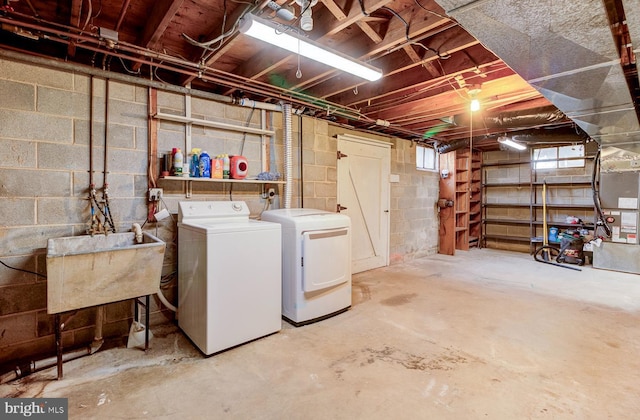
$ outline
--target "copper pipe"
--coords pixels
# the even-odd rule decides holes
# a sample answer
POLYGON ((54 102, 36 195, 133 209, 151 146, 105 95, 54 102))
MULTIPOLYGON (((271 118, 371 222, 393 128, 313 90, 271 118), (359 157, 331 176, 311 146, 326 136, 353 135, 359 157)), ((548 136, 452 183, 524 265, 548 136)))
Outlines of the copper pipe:
MULTIPOLYGON (((324 107, 314 103, 319 99, 309 96, 300 99, 300 96, 307 96, 302 93, 275 87, 266 83, 235 75, 208 67, 204 67, 199 64, 123 42, 117 44, 118 50, 142 56, 141 58, 121 54, 109 48, 108 44, 102 41, 93 34, 79 29, 57 24, 51 24, 66 29, 70 32, 77 32, 73 36, 76 40, 85 41, 75 45, 88 50, 110 55, 139 63, 166 69, 177 73, 228 86, 249 91, 261 95, 289 101, 296 104, 316 109, 332 108, 332 113, 338 113, 347 118, 375 122, 375 120, 367 117, 355 110, 341 105, 323 101, 324 107), (148 59, 171 63, 178 66, 182 66, 192 70, 183 70, 179 68, 148 60, 148 59), (104 48, 91 47, 83 42, 96 44, 104 48), (206 74, 206 72, 213 73, 219 77, 216 77, 206 74), (261 88, 253 88, 257 84, 261 88)), ((0 22, 8 23, 39 31, 45 31, 66 38, 71 35, 67 32, 45 27, 39 24, 26 23, 0 17, 0 22)), ((71 42, 66 39, 47 37, 48 40, 67 44, 71 42)))
MULTIPOLYGON (((120 58, 169 70, 173 72, 188 76, 194 76, 204 81, 220 84, 276 99, 288 101, 294 104, 314 109, 329 110, 333 114, 352 120, 371 122, 375 121, 356 110, 325 101, 318 105, 318 99, 298 92, 276 87, 265 83, 207 67, 203 67, 198 64, 124 43, 117 44, 119 50, 142 56, 134 57, 117 52, 109 48, 107 44, 96 38, 81 33, 73 37, 85 42, 76 45, 87 50, 120 58), (173 66, 163 63, 169 61, 173 66), (183 66, 188 68, 184 69, 175 66, 183 66), (206 73, 213 72, 215 76, 206 73), (87 45, 91 43, 98 46, 87 45), (161 61, 156 63, 153 59, 161 61)), ((36 24, 20 23, 24 27, 39 31, 48 31, 58 36, 69 37, 69 35, 61 31, 44 27, 36 24)), ((70 44, 71 40, 55 37, 47 37, 48 40, 61 43, 66 45, 70 44)), ((0 22, 10 22, 14 25, 17 23, 0 16, 0 22)), ((166 84, 161 83, 155 86, 166 90, 166 84)), ((137 84, 141 84, 140 79, 133 78, 137 84)), ((230 102, 231 98, 227 98, 224 102, 230 102)))
POLYGON ((37 11, 33 5, 31 1, 32 0, 26 0, 27 3, 32 12, 33 12, 34 16, 34 17, 39 18, 39 15, 37 11))
POLYGON ((119 31, 125 16, 130 3, 130 0, 125 0, 122 7, 116 24, 114 29, 115 31, 119 31))

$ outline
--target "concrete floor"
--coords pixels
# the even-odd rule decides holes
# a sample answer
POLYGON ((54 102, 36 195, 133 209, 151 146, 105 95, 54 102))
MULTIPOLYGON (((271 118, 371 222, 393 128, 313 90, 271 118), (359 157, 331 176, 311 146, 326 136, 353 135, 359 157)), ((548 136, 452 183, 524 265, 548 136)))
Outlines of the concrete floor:
POLYGON ((239 419, 536 419, 635 419, 640 411, 640 276, 586 268, 579 272, 534 262, 529 255, 482 249, 456 253, 455 257, 438 255, 355 275, 353 281, 353 308, 345 314, 297 329, 285 323, 281 332, 208 358, 203 357, 174 325, 153 328, 152 348, 147 354, 137 349, 115 348, 64 364, 64 379, 56 382, 53 368, 0 387, 0 395, 18 397, 68 397, 70 418, 239 419))

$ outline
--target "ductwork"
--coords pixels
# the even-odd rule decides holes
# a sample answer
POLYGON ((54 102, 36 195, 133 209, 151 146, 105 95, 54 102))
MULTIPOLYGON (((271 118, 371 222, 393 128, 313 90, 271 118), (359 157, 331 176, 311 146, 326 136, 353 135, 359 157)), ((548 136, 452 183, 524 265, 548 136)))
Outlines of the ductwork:
MULTIPOLYGON (((589 137, 577 127, 566 127, 564 128, 556 128, 551 130, 547 130, 543 128, 523 131, 519 130, 514 133, 505 132, 474 138, 473 141, 474 146, 482 147, 487 144, 495 144, 495 141, 500 137, 506 136, 512 140, 525 144, 531 147, 537 145, 572 144, 585 143, 590 141, 589 137)), ((434 146, 437 152, 442 154, 464 148, 468 148, 470 144, 470 139, 460 139, 445 143, 440 143, 434 146)))
POLYGON ((468 148, 470 143, 470 139, 460 139, 449 142, 438 144, 434 147, 439 154, 443 154, 464 148, 468 148))
MULTIPOLYGON (((435 0, 463 27, 506 63, 596 141, 603 145, 614 146, 632 151, 640 151, 640 124, 623 70, 615 39, 611 31, 607 13, 603 0, 435 0)), ((640 18, 636 0, 622 0, 627 18, 634 20, 629 26, 633 43, 640 47, 640 18)))
POLYGON ((622 0, 623 8, 624 6, 625 15, 634 53, 636 57, 636 65, 638 82, 640 83, 640 60, 637 59, 640 54, 640 6, 636 0, 622 0))
MULTIPOLYGON (((495 114, 474 114, 473 119, 473 126, 485 128, 514 128, 543 126, 552 123, 557 123, 566 120, 566 116, 554 107, 550 106, 529 110, 523 111, 503 112, 495 114)), ((463 114, 459 114, 453 117, 451 123, 460 126, 469 126, 470 116, 468 112, 463 114)))

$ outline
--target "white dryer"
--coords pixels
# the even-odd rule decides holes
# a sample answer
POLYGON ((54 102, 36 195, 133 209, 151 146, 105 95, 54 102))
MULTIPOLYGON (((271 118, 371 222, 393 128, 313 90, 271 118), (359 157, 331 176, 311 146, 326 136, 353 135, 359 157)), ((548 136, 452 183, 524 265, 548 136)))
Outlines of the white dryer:
POLYGON ((349 217, 342 214, 313 209, 298 208, 263 211, 261 220, 279 223, 282 227, 282 316, 296 327, 327 318, 349 309, 351 305, 351 223, 349 217))
POLYGON ((187 201, 179 203, 178 244, 178 325, 202 352, 209 355, 279 331, 282 325, 281 309, 281 225, 249 219, 249 210, 245 202, 237 201, 213 201, 203 202, 187 201))

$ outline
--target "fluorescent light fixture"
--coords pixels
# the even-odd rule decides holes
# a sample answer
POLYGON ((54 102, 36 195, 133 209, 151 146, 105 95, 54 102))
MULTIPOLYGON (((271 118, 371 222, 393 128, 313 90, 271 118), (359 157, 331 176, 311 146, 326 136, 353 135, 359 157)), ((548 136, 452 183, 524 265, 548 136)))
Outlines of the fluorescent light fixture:
POLYGON ((382 71, 374 67, 354 60, 338 52, 331 51, 328 49, 298 35, 290 32, 284 32, 272 24, 265 20, 249 14, 242 16, 239 27, 239 31, 244 34, 269 43, 294 53, 352 74, 370 81, 374 81, 382 78, 382 71))
POLYGON ((472 99, 471 103, 470 104, 470 110, 473 112, 479 111, 480 109, 480 103, 478 99, 472 99))
POLYGON ((498 142, 507 146, 521 151, 526 149, 526 146, 522 144, 516 142, 506 137, 498 137, 498 142))

